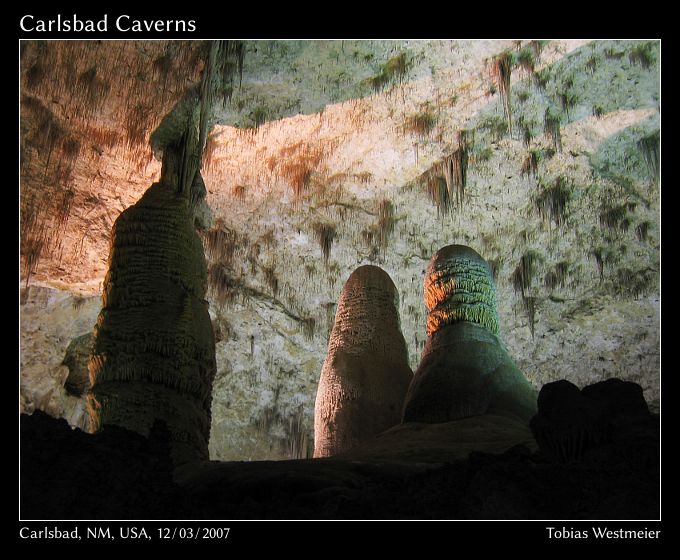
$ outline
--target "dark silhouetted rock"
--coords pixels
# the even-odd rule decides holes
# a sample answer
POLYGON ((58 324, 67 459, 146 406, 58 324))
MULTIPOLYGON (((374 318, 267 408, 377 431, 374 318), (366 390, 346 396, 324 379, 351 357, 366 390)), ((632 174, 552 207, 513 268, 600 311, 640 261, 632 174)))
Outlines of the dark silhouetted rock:
POLYGON ((483 426, 476 417, 445 424, 407 424, 382 434, 389 439, 400 429, 412 432, 400 441, 410 441, 414 447, 392 454, 387 446, 359 447, 344 456, 310 460, 247 462, 197 462, 174 469, 168 453, 173 440, 161 421, 153 423, 149 438, 116 426, 106 426, 98 434, 88 434, 37 411, 31 416, 21 415, 20 512, 23 519, 390 519, 651 519, 659 518, 659 456, 652 451, 659 446, 658 422, 650 421, 626 433, 577 462, 561 463, 542 453, 532 453, 533 444, 512 446, 503 452, 505 433, 516 439, 525 427, 506 418, 487 417, 483 426), (487 442, 486 451, 457 456, 459 445, 473 445, 473 440, 480 437, 487 442), (515 436, 507 431, 515 424, 515 436))
POLYGON ((78 429, 72 429, 64 419, 57 420, 37 410, 31 415, 21 415, 20 430, 21 485, 20 504, 21 517, 25 519, 165 519, 187 514, 180 488, 172 480, 173 467, 169 454, 169 434, 163 422, 156 421, 152 427, 149 438, 117 426, 107 425, 98 434, 88 434, 78 429))
POLYGON ((400 424, 385 431, 339 456, 346 459, 350 458, 399 461, 411 460, 418 461, 445 461, 450 462, 465 459, 473 452, 480 452, 492 454, 501 454, 520 444, 533 451, 539 449, 527 424, 520 420, 492 414, 486 414, 442 423, 421 423, 413 422, 400 424))
POLYGON ((562 462, 576 461, 588 448, 604 443, 610 436, 609 428, 605 415, 597 403, 585 397, 576 385, 566 380, 561 380, 543 385, 538 397, 538 414, 530 421, 530 426, 542 451, 562 462))
POLYGON ((615 378, 611 378, 585 387, 581 391, 582 395, 597 402, 602 411, 611 425, 628 424, 640 418, 648 418, 650 414, 649 408, 644 398, 642 388, 639 384, 615 378))
POLYGON ((651 441, 650 437, 655 431, 655 421, 648 408, 639 385, 617 379, 610 379, 580 389, 570 382, 562 380, 544 385, 539 393, 537 414, 529 423, 542 453, 556 461, 567 462, 590 460, 613 464, 621 460, 620 454, 632 453, 630 459, 644 463, 654 463, 658 454, 653 448, 644 443, 637 451, 631 453, 631 448, 637 446, 636 442, 651 441))

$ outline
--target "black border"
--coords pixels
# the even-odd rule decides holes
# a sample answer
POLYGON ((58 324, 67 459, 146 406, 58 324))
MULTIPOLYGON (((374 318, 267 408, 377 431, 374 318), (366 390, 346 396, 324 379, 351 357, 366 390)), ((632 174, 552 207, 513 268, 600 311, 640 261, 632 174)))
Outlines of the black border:
MULTIPOLYGON (((450 38, 468 39, 514 37, 548 38, 553 39, 590 36, 600 39, 633 37, 640 38, 662 38, 662 16, 652 10, 645 14, 637 13, 622 24, 613 13, 627 8, 589 5, 586 13, 567 15, 575 6, 526 5, 524 9, 534 11, 532 15, 521 13, 522 5, 492 6, 455 6, 445 9, 433 5, 427 13, 418 13, 419 5, 406 9, 384 8, 371 15, 363 13, 367 6, 292 6, 277 8, 261 5, 259 15, 240 11, 238 6, 222 5, 218 11, 211 4, 195 5, 188 9, 144 9, 138 6, 133 9, 114 4, 100 10, 28 6, 14 7, 15 15, 5 15, 4 22, 12 21, 14 32, 5 34, 5 39, 122 39, 126 40, 171 39, 306 39, 343 38, 349 39, 450 38), (20 29, 19 18, 29 13, 40 19, 53 19, 58 12, 64 15, 76 13, 80 19, 100 19, 105 12, 109 18, 108 32, 66 33, 27 33, 20 29), (196 32, 123 33, 111 28, 116 16, 122 13, 141 20, 178 19, 196 21, 196 32), (223 14, 230 9, 234 10, 228 18, 223 14)), ((291 521, 17 521, 15 532, 17 543, 58 545, 65 543, 77 545, 98 544, 109 539, 85 539, 87 528, 109 527, 115 537, 121 529, 144 528, 153 540, 116 538, 112 543, 219 543, 226 550, 232 546, 245 547, 258 554, 265 551, 323 552, 362 551, 367 544, 384 550, 395 548, 405 552, 414 549, 435 554, 441 546, 451 553, 469 553, 461 545, 504 547, 516 544, 542 544, 563 546, 568 543, 630 543, 659 544, 664 540, 663 522, 658 521, 291 521), (231 527, 228 539, 157 539, 159 528, 196 529, 231 527), (633 530, 660 530, 658 539, 594 539, 592 527, 633 530), (71 531, 78 526, 82 541, 68 539, 26 539, 20 537, 21 528, 36 530, 55 527, 62 531, 71 531), (589 532, 589 538, 549 539, 547 527, 589 532)), ((14 47, 19 60, 19 40, 14 47)))

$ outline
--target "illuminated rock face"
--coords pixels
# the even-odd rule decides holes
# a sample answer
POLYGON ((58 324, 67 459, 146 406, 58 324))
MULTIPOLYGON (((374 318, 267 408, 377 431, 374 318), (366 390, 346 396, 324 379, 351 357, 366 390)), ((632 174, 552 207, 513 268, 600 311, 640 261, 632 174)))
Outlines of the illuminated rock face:
POLYGON ((512 416, 528 421, 536 412, 536 395, 534 389, 509 356, 498 335, 499 325, 496 309, 496 294, 491 269, 481 256, 469 247, 451 244, 437 252, 431 260, 424 281, 425 302, 428 310, 427 329, 428 338, 422 354, 421 361, 409 388, 404 407, 403 421, 436 423, 489 413, 512 416))
POLYGON ((399 423, 404 397, 413 376, 408 364, 408 351, 401 331, 398 310, 398 292, 388 274, 378 267, 367 265, 358 268, 350 276, 341 292, 333 328, 330 337, 327 356, 323 366, 315 404, 315 457, 325 457, 338 454, 399 423))
POLYGON ((215 343, 205 295, 207 286, 207 270, 201 242, 193 226, 193 216, 186 198, 177 196, 174 189, 156 182, 136 204, 123 212, 114 224, 108 274, 104 282, 103 307, 95 327, 94 351, 89 366, 92 389, 88 397, 90 412, 96 427, 114 424, 148 435, 156 417, 165 420, 171 433, 173 460, 177 463, 208 458, 208 446, 212 384, 215 372, 215 343))

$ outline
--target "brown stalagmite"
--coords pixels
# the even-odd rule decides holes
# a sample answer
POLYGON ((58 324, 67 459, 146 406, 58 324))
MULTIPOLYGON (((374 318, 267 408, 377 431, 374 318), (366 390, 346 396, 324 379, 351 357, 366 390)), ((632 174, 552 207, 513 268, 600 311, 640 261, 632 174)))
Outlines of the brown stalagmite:
POLYGON ((408 363, 408 352, 400 326, 398 311, 398 291, 387 273, 377 266, 365 265, 355 270, 345 284, 340 295, 333 328, 330 337, 327 356, 322 369, 315 405, 315 444, 314 457, 326 457, 336 455, 399 423, 404 397, 413 375, 408 363))
POLYGON ((95 429, 108 424, 115 424, 147 435, 157 418, 164 420, 171 434, 172 458, 176 465, 209 458, 208 449, 213 381, 216 369, 214 335, 206 301, 207 269, 202 243, 194 227, 208 228, 211 215, 205 200, 206 190, 200 171, 204 148, 213 105, 221 98, 229 98, 236 72, 242 72, 243 44, 237 41, 212 41, 208 50, 200 87, 193 89, 165 118, 150 140, 155 153, 162 154, 161 180, 149 188, 138 202, 119 216, 113 227, 108 271, 104 284, 103 307, 96 325, 94 349, 89 368, 92 385, 88 403, 95 429))
POLYGON ((103 307, 95 327, 94 351, 89 366, 92 389, 88 398, 91 415, 96 427, 114 424, 147 435, 156 418, 164 419, 171 433, 173 459, 177 464, 194 460, 208 459, 208 446, 212 384, 215 372, 214 338, 205 295, 207 287, 207 269, 200 239, 194 228, 194 217, 187 198, 177 194, 176 189, 163 183, 155 183, 138 202, 120 215, 113 226, 108 273, 104 281, 103 307))
POLYGON ((536 413, 536 392, 510 357, 499 336, 499 323, 496 308, 496 292, 491 269, 484 259, 471 248, 460 245, 450 245, 439 250, 431 259, 424 282, 425 302, 429 313, 426 330, 428 337, 421 359, 405 400, 403 422, 445 422, 488 413, 512 416, 527 422, 536 413))

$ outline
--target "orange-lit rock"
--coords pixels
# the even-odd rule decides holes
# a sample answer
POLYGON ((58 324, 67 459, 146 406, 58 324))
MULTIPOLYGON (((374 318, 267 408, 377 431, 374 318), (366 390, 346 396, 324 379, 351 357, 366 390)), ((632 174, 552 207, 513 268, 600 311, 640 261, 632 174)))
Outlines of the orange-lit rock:
POLYGON ((450 245, 439 250, 431 259, 424 281, 425 302, 428 309, 427 332, 428 338, 404 404, 403 422, 441 423, 484 414, 508 415, 527 423, 536 411, 536 392, 509 355, 500 337, 496 305, 496 292, 491 269, 483 258, 470 247, 459 245, 450 245))

